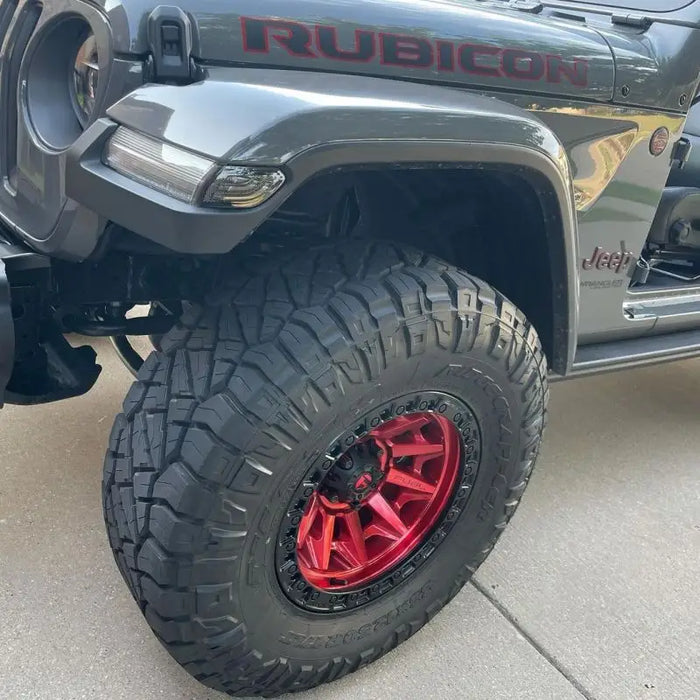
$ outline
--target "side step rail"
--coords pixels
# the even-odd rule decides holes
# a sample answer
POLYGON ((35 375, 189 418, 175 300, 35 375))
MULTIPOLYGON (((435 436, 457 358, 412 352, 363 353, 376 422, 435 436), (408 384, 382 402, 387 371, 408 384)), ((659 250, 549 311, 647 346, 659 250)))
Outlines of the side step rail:
POLYGON ((550 377, 553 381, 617 370, 700 356, 700 329, 618 341, 582 346, 578 348, 571 373, 564 377, 550 377))

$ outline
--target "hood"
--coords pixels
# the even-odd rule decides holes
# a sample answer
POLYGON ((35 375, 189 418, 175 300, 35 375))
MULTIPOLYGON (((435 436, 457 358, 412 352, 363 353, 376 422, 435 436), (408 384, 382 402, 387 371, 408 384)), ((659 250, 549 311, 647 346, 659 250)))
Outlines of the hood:
MULTIPOLYGON (((607 42, 595 31, 574 24, 516 10, 493 8, 485 3, 450 0, 296 0, 228 0, 187 0, 177 3, 192 24, 194 57, 205 63, 265 66, 394 77, 531 93, 561 95, 605 101, 611 100, 614 88, 614 60, 607 42)), ((99 0, 112 23, 116 52, 143 55, 151 50, 148 38, 148 17, 160 4, 155 0, 99 0)))

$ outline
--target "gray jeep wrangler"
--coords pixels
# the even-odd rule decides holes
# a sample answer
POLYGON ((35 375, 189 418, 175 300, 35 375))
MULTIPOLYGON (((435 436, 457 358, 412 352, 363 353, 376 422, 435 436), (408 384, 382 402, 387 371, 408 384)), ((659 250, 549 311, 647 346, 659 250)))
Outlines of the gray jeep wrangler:
POLYGON ((272 695, 328 682, 373 661, 413 634, 454 596, 492 549, 521 498, 540 448, 550 380, 700 354, 700 150, 700 112, 692 110, 700 72, 700 2, 689 0, 391 0, 302 0, 187 0, 171 6, 148 0, 0 0, 0 402, 32 404, 74 397, 92 389, 100 372, 93 349, 71 343, 72 335, 109 336, 136 378, 112 430, 104 468, 104 507, 109 539, 118 566, 146 619, 171 654, 201 682, 234 695, 272 695), (129 339, 149 335, 155 350, 144 361, 129 339))

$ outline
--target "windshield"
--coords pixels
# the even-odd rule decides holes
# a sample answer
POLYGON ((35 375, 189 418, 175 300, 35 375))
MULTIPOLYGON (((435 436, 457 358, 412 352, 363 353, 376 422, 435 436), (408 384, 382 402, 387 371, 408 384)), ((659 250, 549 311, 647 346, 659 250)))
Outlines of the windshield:
POLYGON ((563 0, 567 2, 578 2, 578 4, 585 4, 612 7, 642 11, 657 12, 672 12, 688 6, 692 4, 694 0, 595 0, 563 0))

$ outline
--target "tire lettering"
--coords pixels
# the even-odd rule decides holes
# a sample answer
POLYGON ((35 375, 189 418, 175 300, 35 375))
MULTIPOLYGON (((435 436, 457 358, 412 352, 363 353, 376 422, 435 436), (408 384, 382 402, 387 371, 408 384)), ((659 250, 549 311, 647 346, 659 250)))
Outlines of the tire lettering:
POLYGON ((364 638, 392 624, 401 616, 427 597, 432 589, 432 583, 428 582, 422 588, 415 592, 406 600, 394 609, 372 622, 363 625, 359 628, 345 633, 326 636, 316 635, 306 635, 291 631, 284 632, 278 639, 280 643, 302 649, 308 649, 331 648, 347 644, 364 638))

